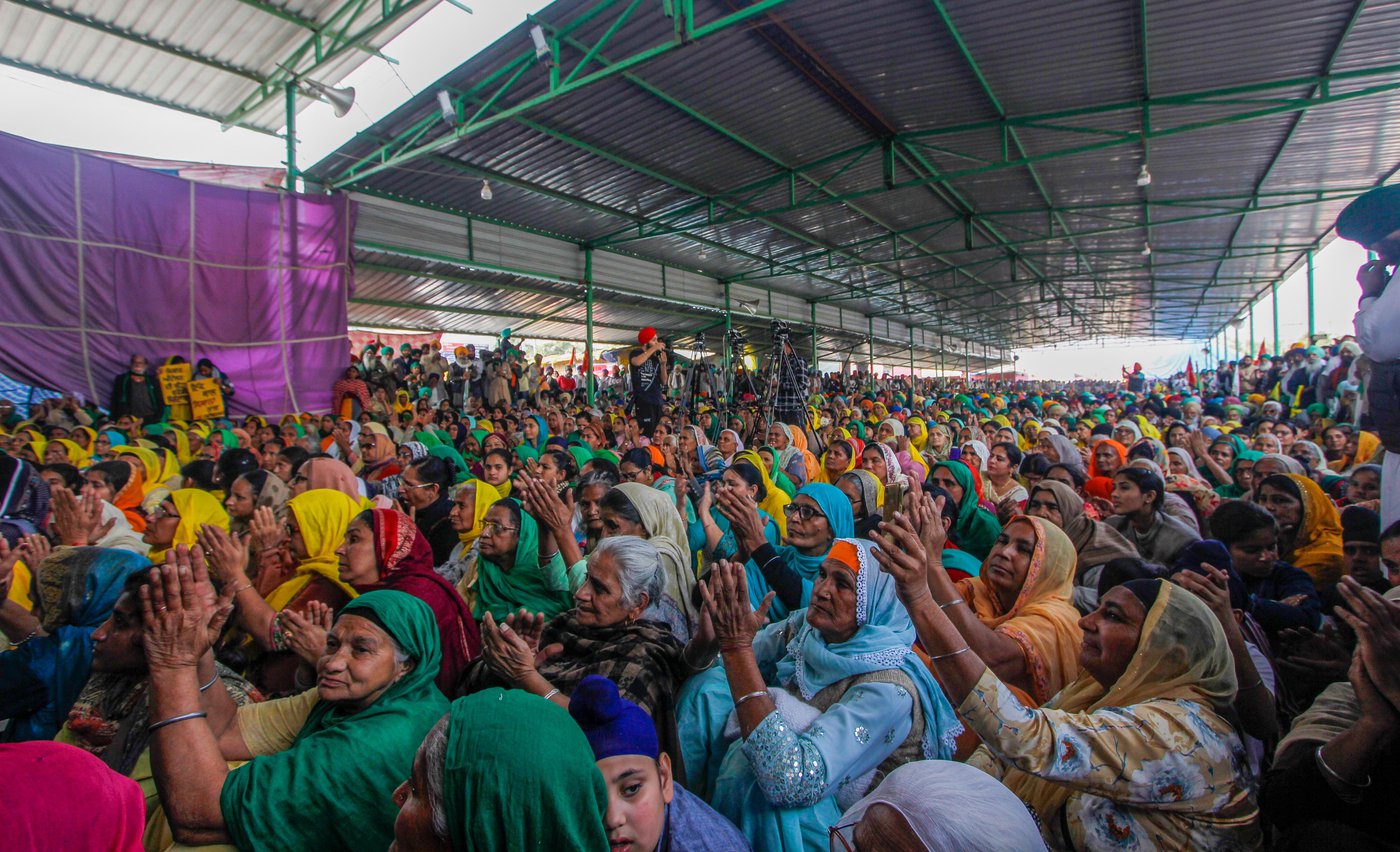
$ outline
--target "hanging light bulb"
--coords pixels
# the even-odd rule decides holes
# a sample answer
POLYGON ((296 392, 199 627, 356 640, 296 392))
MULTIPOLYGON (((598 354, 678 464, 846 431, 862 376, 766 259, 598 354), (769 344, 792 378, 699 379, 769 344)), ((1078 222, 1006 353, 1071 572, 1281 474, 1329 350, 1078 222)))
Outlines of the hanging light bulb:
POLYGON ((1144 163, 1141 167, 1140 171, 1136 179, 1136 183, 1138 187, 1146 187, 1150 185, 1152 181, 1152 176, 1148 170, 1148 166, 1144 163))
POLYGON ((482 200, 489 201, 493 199, 493 193, 488 180, 483 180, 480 196, 482 200))
POLYGON ((1149 257, 1152 253, 1152 249, 1149 243, 1144 242, 1141 254, 1144 257, 1149 257))

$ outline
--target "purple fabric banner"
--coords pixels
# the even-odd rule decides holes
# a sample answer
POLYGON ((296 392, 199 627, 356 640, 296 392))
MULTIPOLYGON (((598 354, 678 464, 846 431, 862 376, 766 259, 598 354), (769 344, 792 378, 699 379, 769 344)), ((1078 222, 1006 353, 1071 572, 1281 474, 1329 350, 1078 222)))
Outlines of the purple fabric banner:
POLYGON ((211 360, 236 384, 230 414, 329 410, 332 386, 348 362, 346 309, 353 282, 350 255, 355 210, 345 195, 311 196, 201 184, 0 133, 0 371, 37 386, 75 392, 107 408, 113 381, 134 354, 145 354, 153 367, 169 355, 211 360))

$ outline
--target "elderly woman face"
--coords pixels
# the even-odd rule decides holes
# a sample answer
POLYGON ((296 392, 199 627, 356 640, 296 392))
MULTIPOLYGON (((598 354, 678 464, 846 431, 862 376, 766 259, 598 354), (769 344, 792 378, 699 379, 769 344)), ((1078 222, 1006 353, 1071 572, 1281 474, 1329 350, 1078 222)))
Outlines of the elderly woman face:
POLYGON ((720 434, 716 445, 723 456, 728 457, 737 451, 738 445, 736 436, 730 431, 726 430, 720 434))
POLYGON ((888 468, 883 454, 877 447, 868 447, 862 455, 864 469, 870 471, 881 483, 888 482, 888 468))
POLYGON ((339 618, 327 636, 325 650, 317 663, 318 693, 320 699, 336 703, 353 712, 367 708, 413 666, 410 661, 398 662, 398 650, 391 636, 371 620, 352 614, 346 614, 339 618))
POLYGON ((68 463, 67 451, 65 447, 56 441, 52 441, 45 447, 43 462, 45 464, 53 464, 68 463))
POLYGON ((1114 440, 1125 445, 1130 445, 1135 442, 1137 438, 1132 429, 1121 425, 1113 430, 1114 440))
POLYGON ((970 467, 980 471, 983 467, 983 460, 975 447, 970 444, 963 446, 961 453, 961 459, 970 467))
POLYGON ((828 644, 840 643, 850 639, 858 628, 856 621, 856 575, 847 565, 835 559, 827 559, 821 564, 816 581, 813 587, 806 622, 819 632, 828 644))
POLYGON ((173 500, 166 499, 150 514, 148 523, 142 539, 154 549, 167 548, 171 546, 180 521, 180 516, 173 500))
POLYGON ((478 545, 480 553, 494 561, 513 560, 519 537, 519 530, 510 511, 502 506, 492 506, 486 513, 482 523, 482 527, 478 545))
POLYGON ((1063 526, 1064 519, 1058 503, 1053 493, 1048 490, 1041 490, 1033 493, 1028 500, 1025 507, 1025 512, 1028 516, 1041 518, 1059 527, 1063 526))
POLYGON ((984 442, 994 442, 998 427, 991 421, 984 423, 980 426, 984 442))
POLYGON ((231 518, 238 520, 246 520, 252 516, 255 506, 255 496, 250 482, 242 477, 238 477, 230 488, 224 504, 231 518))
POLYGON ((696 442, 690 430, 686 429, 678 433, 677 438, 677 445, 682 456, 689 456, 696 450, 696 442))
POLYGON ((880 441, 886 441, 895 437, 895 431, 891 424, 887 422, 882 422, 878 428, 877 434, 880 441))
POLYGON ((828 547, 834 537, 828 520, 815 500, 806 494, 800 494, 784 509, 787 520, 787 542, 800 550, 809 550, 828 547))
POLYGON ((1033 525, 1027 522, 1013 523, 1003 529, 984 563, 982 576, 991 587, 1002 603, 1004 610, 1009 610, 1021 591, 1029 570, 1037 539, 1033 525))
POLYGON ((474 484, 469 482, 459 489, 452 502, 448 517, 454 531, 460 533, 470 532, 474 524, 475 512, 476 490, 474 484))
POLYGON ((1280 460, 1269 458, 1264 458, 1258 460, 1254 465, 1252 471, 1252 481, 1257 482, 1268 476, 1286 473, 1288 472, 1280 460))
POLYGON ((948 468, 941 466, 934 469, 930 475, 929 479, 932 484, 949 492, 955 503, 961 504, 965 493, 964 489, 948 468))
POLYGON ((1101 442, 1095 449, 1093 454, 1098 470, 1104 475, 1111 475, 1116 472, 1121 465, 1120 459, 1114 448, 1101 442))
POLYGON ((1147 611, 1140 600, 1131 592, 1120 586, 1110 590, 1100 599, 1098 608, 1080 620, 1079 625, 1083 632, 1083 641, 1078 658, 1079 663, 1102 687, 1109 688, 1123 675, 1136 652, 1147 611))
POLYGON ((843 477, 836 481, 837 488, 848 498, 852 505, 853 514, 856 520, 866 519, 868 510, 864 503, 864 497, 860 485, 851 478, 843 477))
POLYGON ((603 524, 600 506, 600 502, 609 490, 607 484, 595 483, 580 489, 578 497, 578 502, 581 518, 590 536, 599 536, 603 529, 603 524))
POLYGON ((619 567, 613 554, 605 552, 594 556, 588 562, 586 579, 574 595, 578 623, 590 627, 611 627, 638 619, 651 602, 644 592, 633 605, 628 605, 624 593, 619 567))
POLYGON ((1303 506, 1301 501, 1288 491, 1270 484, 1265 484, 1260 486, 1256 501, 1273 515, 1281 531, 1287 534, 1294 532, 1303 521, 1303 506))
POLYGON ((356 586, 377 583, 380 578, 380 571, 375 550, 372 526, 358 517, 349 524, 345 539, 336 550, 341 578, 344 582, 356 586))
POLYGON ((1321 462, 1317 452, 1310 444, 1300 441, 1295 443, 1288 449, 1288 455, 1302 464, 1305 469, 1310 471, 1316 468, 1321 462))
POLYGON ((647 539, 648 533, 643 525, 610 508, 601 508, 602 538, 624 535, 636 536, 647 539))
POLYGON ((831 473, 841 473, 845 471, 850 462, 850 451, 846 444, 839 442, 835 442, 828 449, 825 456, 825 470, 831 473))
POLYGON ((1036 445, 1036 451, 1044 456, 1052 463, 1058 463, 1063 461, 1059 456, 1059 452, 1055 445, 1049 439, 1049 432, 1039 434, 1036 445))
POLYGON ((1172 453, 1168 455, 1169 467, 1169 473, 1176 475, 1185 475, 1189 474, 1185 464, 1178 454, 1172 453))

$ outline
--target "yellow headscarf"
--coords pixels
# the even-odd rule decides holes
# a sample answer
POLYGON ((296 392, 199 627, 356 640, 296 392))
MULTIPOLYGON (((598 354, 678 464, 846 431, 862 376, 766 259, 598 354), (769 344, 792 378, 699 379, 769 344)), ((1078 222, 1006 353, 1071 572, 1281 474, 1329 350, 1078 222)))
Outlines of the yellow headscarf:
POLYGON ((1326 496, 1319 485, 1309 477, 1295 474, 1283 474, 1298 486, 1302 501, 1302 516, 1291 552, 1280 556, 1283 560, 1307 572, 1320 591, 1333 586, 1342 578, 1345 565, 1342 543, 1342 530, 1339 513, 1336 507, 1326 496))
POLYGON ((141 446, 128 446, 119 447, 118 457, 127 456, 138 460, 142 467, 142 481, 143 496, 148 496, 153 492, 166 487, 162 474, 163 463, 156 453, 151 450, 141 446))
POLYGON ((472 547, 481 534, 483 521, 490 506, 503 499, 496 488, 483 480, 477 479, 472 479, 465 485, 474 487, 475 496, 473 524, 470 530, 459 533, 459 540, 465 545, 464 550, 472 547))
POLYGON ((193 455, 190 448, 189 436, 187 431, 180 429, 167 430, 166 435, 171 436, 176 444, 176 449, 175 453, 177 460, 180 465, 186 464, 193 460, 193 455))
POLYGON ((154 565, 164 564, 166 552, 180 545, 193 546, 196 540, 195 535, 203 525, 213 525, 225 531, 229 530, 229 517, 224 508, 214 496, 200 489, 179 489, 170 493, 168 499, 174 503, 179 520, 172 542, 167 548, 150 550, 149 557, 154 565))
POLYGON ((924 418, 917 416, 911 416, 905 423, 905 430, 911 445, 921 455, 928 442, 928 431, 927 424, 924 418), (917 435, 913 434, 910 428, 916 422, 920 428, 917 435))
POLYGON ((85 450, 75 441, 68 439, 58 439, 57 443, 64 447, 69 463, 80 469, 84 468, 91 464, 91 458, 89 453, 85 450))
MULTIPOLYGON (((1143 623, 1137 649, 1126 671, 1107 690, 1085 671, 1045 707, 1071 713, 1090 714, 1107 707, 1124 707, 1155 699, 1177 700, 1198 703, 1221 713, 1232 703, 1237 685, 1232 658, 1221 626, 1206 605, 1188 591, 1159 579, 1159 592, 1143 623)), ((1013 769, 1003 779, 1004 784, 1044 820, 1055 820, 1073 790, 1070 786, 1039 778, 1013 769)))
POLYGON ((773 518, 778 527, 782 537, 786 539, 786 515, 783 508, 792 501, 787 494, 775 484, 757 451, 748 449, 735 453, 734 462, 745 461, 757 469, 761 477, 766 493, 765 499, 759 503, 759 508, 773 518))
POLYGON ((1357 465, 1368 463, 1380 447, 1380 439, 1376 433, 1360 430, 1357 434, 1357 453, 1353 456, 1344 456, 1340 459, 1327 463, 1330 469, 1337 472, 1344 472, 1357 465))
POLYGON ((86 426, 78 426, 71 432, 75 436, 80 435, 87 440, 84 442, 77 442, 90 457, 94 448, 96 436, 96 431, 90 427, 86 426))
POLYGON ((830 445, 822 455, 815 475, 808 480, 817 483, 834 484, 836 480, 841 475, 854 469, 857 461, 854 447, 845 439, 837 439, 846 444, 849 454, 847 465, 841 472, 834 477, 826 470, 826 457, 830 450, 830 445))
POLYGON ((344 541, 350 522, 362 509, 357 501, 340 491, 322 488, 309 490, 289 500, 286 506, 297 524, 308 555, 297 566, 294 576, 274 589, 265 600, 275 610, 280 611, 290 603, 315 576, 321 576, 331 581, 353 598, 358 593, 340 578, 339 561, 336 551, 344 541))

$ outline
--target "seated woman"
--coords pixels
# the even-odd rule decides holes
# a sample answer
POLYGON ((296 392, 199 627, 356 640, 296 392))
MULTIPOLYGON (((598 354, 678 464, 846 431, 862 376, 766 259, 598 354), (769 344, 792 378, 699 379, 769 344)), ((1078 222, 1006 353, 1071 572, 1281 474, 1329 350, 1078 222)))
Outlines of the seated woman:
POLYGON ((280 523, 284 521, 287 501, 290 497, 289 489, 280 479, 266 471, 259 469, 238 476, 230 486, 223 504, 230 517, 230 531, 241 534, 249 531, 250 523, 257 509, 266 508, 272 512, 275 520, 280 523))
POLYGON ((748 585, 754 607, 772 590, 776 595, 769 610, 772 620, 782 620, 790 613, 807 606, 813 585, 833 541, 854 536, 854 525, 850 502, 836 486, 814 483, 802 488, 793 502, 784 507, 788 519, 784 545, 775 547, 765 538, 758 508, 745 493, 733 491, 722 492, 717 498, 721 512, 730 521, 739 549, 739 556, 753 562, 758 568, 757 576, 762 582, 748 585))
POLYGON ((166 491, 163 499, 149 516, 142 540, 150 546, 148 556, 151 564, 163 565, 167 553, 179 545, 192 546, 200 530, 206 526, 228 531, 229 518, 219 501, 213 495, 198 489, 178 489, 172 492, 166 491))
POLYGON ((777 469, 786 474, 796 488, 800 488, 807 482, 807 467, 801 447, 794 443, 794 434, 797 429, 779 421, 769 423, 766 435, 767 445, 777 452, 777 469))
POLYGON ((881 484, 884 490, 883 510, 889 512, 898 511, 902 504, 903 497, 909 487, 908 478, 903 472, 894 449, 885 444, 876 442, 866 445, 862 453, 861 468, 871 473, 881 484))
POLYGON ((43 741, 0 745, 0 782, 6 790, 6 844, 12 849, 98 849, 131 852, 142 849, 143 818, 141 790, 131 780, 111 771, 94 757, 69 745, 43 741), (83 819, 73 819, 73 804, 81 803, 83 819))
POLYGON ((535 517, 523 510, 519 500, 506 498, 493 503, 482 520, 479 540, 473 617, 480 622, 488 613, 500 621, 520 609, 551 618, 572 607, 574 589, 583 581, 566 563, 557 547, 545 557, 541 552, 540 529, 535 517))
POLYGON ((1260 505, 1240 500, 1230 500, 1223 503, 1212 517, 1214 534, 1229 550, 1233 566, 1240 575, 1251 602, 1249 612, 1271 638, 1287 628, 1317 629, 1321 623, 1322 604, 1318 590, 1307 573, 1279 559, 1279 526, 1274 517, 1260 505))
MULTIPOLYGON (((767 496, 760 472, 749 463, 741 461, 726 469, 716 484, 707 483, 698 503, 699 519, 692 528, 699 525, 702 531, 707 562, 720 559, 733 560, 738 555, 739 545, 730 521, 715 505, 716 495, 723 491, 736 491, 760 506, 767 496)), ((777 522, 760 509, 758 512, 765 540, 776 549, 782 541, 777 522)), ((759 567, 751 558, 745 563, 751 577, 761 577, 759 567)))
POLYGON ((978 576, 952 583, 944 566, 944 528, 932 521, 939 502, 926 498, 917 510, 925 552, 935 554, 929 562, 928 587, 967 641, 1001 678, 1023 692, 1035 704, 1045 703, 1075 676, 1075 657, 1081 637, 1077 612, 1070 601, 1076 560, 1072 543, 1058 527, 1040 518, 1020 516, 1003 529, 978 576))
POLYGON ((896 598, 892 577, 878 570, 868 540, 838 539, 821 565, 809 607, 766 627, 766 612, 752 610, 742 567, 723 562, 712 571, 703 593, 722 650, 723 665, 692 680, 682 692, 678 711, 691 788, 705 791, 716 810, 736 824, 757 849, 819 848, 842 810, 863 796, 894 768, 919 759, 949 758, 960 727, 940 689, 911 650, 910 622, 896 598))
POLYGON ((467 473, 464 469, 459 471, 454 462, 432 455, 412 464, 401 474, 400 491, 403 503, 414 510, 414 522, 430 544, 434 564, 441 564, 446 561, 459 540, 448 516, 452 508, 451 493, 458 473, 467 473))
POLYGON ((785 508, 791 501, 796 490, 786 491, 779 487, 770 474, 770 469, 761 454, 752 450, 746 450, 736 453, 732 464, 746 461, 759 471, 766 496, 759 500, 758 507, 775 521, 781 537, 785 537, 787 532, 787 515, 785 508))
MULTIPOLYGON (((343 543, 335 550, 340 559, 340 579, 362 594, 381 589, 402 591, 422 600, 432 609, 440 634, 442 661, 436 683, 444 693, 450 691, 459 680, 469 662, 479 656, 481 644, 477 626, 465 601, 455 587, 433 570, 431 550, 426 540, 407 515, 397 510, 375 509, 362 512, 350 522, 343 543)), ((289 612, 286 617, 292 621, 304 620, 289 612)))
POLYGON ((1106 563, 1118 557, 1136 557, 1138 553, 1134 546, 1113 527, 1087 517, 1083 499, 1069 486, 1048 477, 1033 490, 1026 506, 1026 515, 1042 518, 1063 530, 1074 546, 1077 555, 1074 576, 1073 603, 1081 613, 1086 614, 1097 608, 1099 578, 1106 563))
POLYGON ((745 852, 751 848, 742 834, 729 822, 688 790, 674 776, 669 756, 661 752, 654 722, 640 707, 620 696, 616 684, 601 676, 591 674, 580 683, 569 703, 569 713, 586 735, 609 792, 609 807, 605 824, 612 847, 645 852, 745 852))
POLYGON ((315 602, 336 612, 357 594, 341 577, 338 553, 351 520, 359 511, 359 505, 340 491, 314 488, 288 501, 287 522, 290 552, 295 565, 293 573, 272 578, 259 575, 257 585, 248 577, 246 548, 218 530, 205 529, 198 539, 223 585, 230 590, 237 608, 233 620, 241 635, 236 630, 222 643, 221 658, 236 670, 243 670, 258 689, 268 696, 282 696, 308 688, 316 647, 296 644, 295 627, 282 616, 290 611, 305 617, 315 602))
POLYGON ((391 801, 399 810, 393 829, 394 848, 416 852, 449 852, 453 850, 604 850, 610 845, 604 823, 609 805, 608 790, 597 768, 587 738, 562 708, 521 691, 496 688, 455 700, 423 739, 391 801))
POLYGON ((675 733, 674 696, 684 680, 709 665, 718 649, 711 633, 702 632, 683 645, 665 623, 653 618, 650 608, 662 592, 660 555, 653 544, 636 536, 605 537, 587 561, 587 579, 572 596, 575 607, 552 618, 528 612, 496 620, 490 612, 483 617, 483 658, 470 664, 455 694, 468 694, 497 685, 523 689, 567 705, 574 688, 590 673, 611 678, 625 697, 641 706, 655 721, 665 749, 675 762, 680 756, 675 733))
POLYGON ((1053 849, 1140 848, 1176 849, 1257 847, 1260 842, 1256 808, 1242 745, 1228 718, 1236 691, 1236 679, 1227 640, 1214 614, 1194 595, 1163 580, 1137 580, 1107 591, 1096 611, 1083 619, 1084 641, 1077 659, 1084 672, 1045 706, 1031 709, 1017 699, 929 594, 926 551, 908 518, 889 523, 876 557, 896 581, 900 599, 910 611, 920 639, 961 717, 984 741, 968 764, 998 778, 1035 812, 1046 843, 1053 849))
MULTIPOLYGON (((600 506, 605 538, 617 535, 634 535, 651 541, 661 556, 663 568, 663 587, 661 595, 653 600, 680 640, 685 642, 695 630, 699 616, 695 598, 695 567, 690 557, 689 538, 673 497, 669 497, 659 489, 635 483, 621 483, 605 495, 600 506)), ((574 556, 565 546, 571 542, 562 541, 559 548, 565 551, 566 560, 574 556)), ((555 530, 555 540, 561 539, 561 533, 555 530)))
POLYGON ((919 761, 896 768, 876 789, 848 809, 831 831, 847 841, 847 849, 954 850, 961 852, 1001 852, 1005 850, 1035 850, 1044 846, 1038 826, 1022 802, 1001 783, 975 768, 952 761, 919 761))
POLYGON ((149 560, 130 551, 95 547, 69 547, 50 552, 47 540, 40 534, 33 534, 13 548, 0 552, 0 625, 12 648, 0 653, 0 718, 11 720, 0 739, 14 741, 54 738, 88 678, 93 662, 93 632, 109 618, 128 577, 150 567, 149 560), (30 595, 34 605, 30 612, 8 597, 14 565, 21 556, 32 569, 30 595))
POLYGON ((1021 513, 1025 503, 1029 497, 1028 491, 1014 478, 1024 457, 1016 445, 1007 441, 992 445, 986 464, 986 475, 982 478, 987 499, 998 508, 999 522, 1021 513))
MULTIPOLYGON (((92 634, 92 670, 55 739, 92 753, 109 768, 136 781, 145 797, 146 818, 154 817, 160 805, 151 765, 149 746, 149 674, 141 640, 144 627, 139 591, 150 579, 148 570, 128 575, 110 615, 92 634)), ((234 702, 241 706, 262 699, 246 680, 216 662, 215 671, 234 702)), ((212 585, 201 588, 207 599, 213 596, 212 585)))
POLYGON ((840 477, 854 469, 858 460, 855 455, 852 445, 846 440, 839 439, 831 442, 826 451, 822 454, 820 467, 817 476, 814 481, 829 484, 836 484, 840 477))
POLYGON ((458 541, 445 562, 436 566, 435 570, 453 585, 466 601, 470 610, 475 607, 478 551, 478 544, 486 514, 490 506, 501 499, 495 489, 479 479, 471 479, 459 487, 453 499, 453 506, 449 519, 458 537, 458 541))
POLYGON ((1280 559, 1309 574, 1320 593, 1336 585, 1345 571, 1345 557, 1342 550, 1342 531, 1340 517, 1336 507, 1313 480, 1301 474, 1275 474, 1262 479, 1255 490, 1254 501, 1274 516, 1278 524, 1280 559))
POLYGON ((869 470, 857 469, 842 474, 834 483, 851 501, 855 526, 855 537, 867 538, 883 519, 884 503, 884 486, 869 470))
POLYGON ((1105 521, 1134 546, 1141 557, 1154 563, 1166 565, 1172 564, 1182 549, 1201 537, 1181 521, 1166 514, 1164 508, 1166 493, 1163 479, 1145 468, 1129 466, 1120 469, 1114 474, 1111 500, 1115 514, 1105 521))
POLYGON ((187 845, 231 843, 242 849, 307 848, 386 848, 392 840, 397 808, 392 798, 394 788, 410 772, 416 747, 448 707, 435 682, 440 657, 437 628, 429 605, 409 595, 389 590, 371 592, 348 603, 336 619, 317 664, 317 687, 291 697, 238 708, 216 680, 208 626, 213 613, 206 602, 183 587, 203 574, 202 560, 182 553, 178 566, 166 566, 142 593, 143 643, 150 672, 150 734, 152 765, 163 808, 175 841, 187 845), (230 771, 228 761, 248 761, 230 771))
POLYGON ((929 482, 947 491, 955 499, 958 509, 958 519, 951 536, 958 547, 981 561, 986 558, 1001 531, 1001 525, 992 513, 980 507, 973 472, 960 461, 939 462, 930 473, 929 482))

